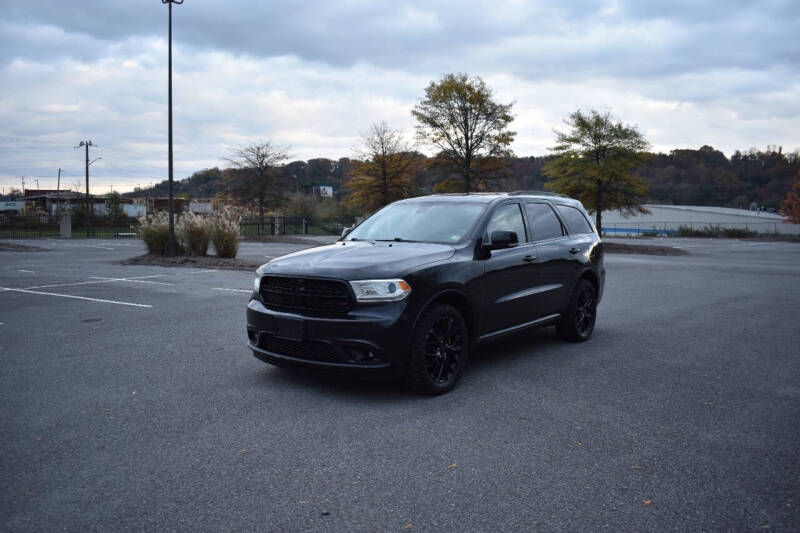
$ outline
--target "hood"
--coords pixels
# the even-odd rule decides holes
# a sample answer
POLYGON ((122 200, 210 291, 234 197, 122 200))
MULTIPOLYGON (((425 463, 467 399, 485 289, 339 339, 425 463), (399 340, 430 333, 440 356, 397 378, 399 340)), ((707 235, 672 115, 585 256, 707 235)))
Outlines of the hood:
POLYGON ((347 280, 392 278, 404 275, 409 271, 428 263, 447 259, 455 253, 454 247, 444 244, 398 242, 347 241, 295 252, 273 260, 258 270, 262 273, 340 278, 347 280))

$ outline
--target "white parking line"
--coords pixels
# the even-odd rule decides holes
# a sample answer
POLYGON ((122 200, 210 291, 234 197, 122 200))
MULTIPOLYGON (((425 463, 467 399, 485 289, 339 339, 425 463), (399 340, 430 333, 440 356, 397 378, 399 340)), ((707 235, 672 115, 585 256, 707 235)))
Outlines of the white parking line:
POLYGON ((106 246, 91 245, 81 244, 67 244, 64 246, 79 247, 85 247, 101 249, 110 250, 114 250, 114 248, 106 246))
POLYGON ((33 289, 48 288, 70 286, 92 284, 107 283, 115 281, 131 281, 135 282, 142 279, 156 277, 160 277, 163 275, 153 275, 149 276, 142 276, 126 278, 104 278, 90 277, 97 280, 95 281, 90 281, 69 283, 53 284, 27 287, 24 289, 33 289))
POLYGON ((0 291, 5 291, 25 293, 30 294, 43 295, 91 301, 103 303, 107 303, 128 306, 147 308, 152 308, 152 305, 141 304, 111 300, 85 297, 73 295, 69 295, 28 290, 24 289, 19 289, 0 287, 0 291))
POLYGON ((22 269, 16 269, 17 272, 28 273, 35 273, 35 271, 22 269))
POLYGON ((250 290, 238 289, 226 288, 212 288, 212 290, 224 291, 239 292, 250 293, 254 291, 250 290))
POLYGON ((110 278, 102 277, 90 276, 91 279, 95 279, 100 280, 111 282, 115 281, 130 282, 150 284, 173 285, 173 283, 168 282, 150 281, 141 279, 131 278, 110 278))

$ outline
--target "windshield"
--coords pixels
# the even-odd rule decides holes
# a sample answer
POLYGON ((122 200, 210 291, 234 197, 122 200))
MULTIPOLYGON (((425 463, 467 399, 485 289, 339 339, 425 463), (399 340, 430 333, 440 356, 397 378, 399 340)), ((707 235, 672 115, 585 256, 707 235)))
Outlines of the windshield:
POLYGON ((451 244, 461 241, 471 230, 486 207, 482 204, 448 202, 444 203, 424 202, 392 204, 384 208, 362 223, 347 236, 347 240, 369 240, 408 241, 451 244))

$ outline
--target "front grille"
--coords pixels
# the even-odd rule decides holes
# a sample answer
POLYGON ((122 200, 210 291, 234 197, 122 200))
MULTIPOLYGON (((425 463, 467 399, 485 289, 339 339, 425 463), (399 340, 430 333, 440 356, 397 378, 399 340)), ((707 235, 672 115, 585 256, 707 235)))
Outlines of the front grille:
POLYGON ((258 346, 263 349, 273 353, 309 360, 337 362, 347 359, 339 355, 332 345, 319 341, 305 341, 301 342, 275 337, 270 335, 262 334, 259 340, 258 346))
POLYGON ((351 308, 352 302, 348 288, 345 282, 337 280, 312 278, 273 276, 262 276, 260 288, 261 299, 267 308, 282 311, 322 313, 346 313, 351 308))

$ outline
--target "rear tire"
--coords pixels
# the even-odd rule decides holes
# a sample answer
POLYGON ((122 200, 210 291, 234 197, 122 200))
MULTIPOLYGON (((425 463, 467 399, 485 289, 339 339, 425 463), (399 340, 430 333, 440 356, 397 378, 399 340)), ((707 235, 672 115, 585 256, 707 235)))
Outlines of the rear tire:
POLYGON ((468 360, 469 338, 467 327, 459 311, 450 305, 442 304, 434 307, 425 313, 418 323, 412 336, 411 351, 406 379, 406 383, 413 389, 426 394, 436 395, 448 392, 455 387, 464 371, 468 360))
POLYGON ((592 282, 586 279, 580 279, 576 286, 565 313, 556 325, 557 332, 562 339, 573 342, 583 342, 589 339, 593 332, 596 320, 597 296, 597 290, 592 282))

